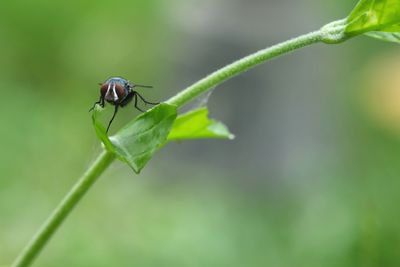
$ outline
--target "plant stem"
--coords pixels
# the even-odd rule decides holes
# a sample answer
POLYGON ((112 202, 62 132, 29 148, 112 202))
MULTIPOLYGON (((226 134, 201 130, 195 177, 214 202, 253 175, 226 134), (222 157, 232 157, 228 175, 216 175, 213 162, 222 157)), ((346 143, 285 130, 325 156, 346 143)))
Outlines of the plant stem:
POLYGON ((166 101, 166 103, 180 107, 192 100, 203 93, 211 89, 225 81, 262 63, 270 59, 290 52, 297 49, 316 43, 323 41, 323 32, 319 30, 289 40, 259 51, 247 56, 232 63, 214 72, 200 80, 166 101))
POLYGON ((77 204, 84 195, 97 179, 113 161, 115 157, 111 152, 104 150, 92 164, 80 179, 73 187, 53 212, 37 233, 13 263, 12 267, 23 267, 30 266, 34 259, 41 251, 45 245, 64 220, 77 204))
POLYGON ((167 100, 166 103, 181 107, 203 93, 211 89, 229 79, 254 67, 271 59, 309 45, 321 42, 328 44, 338 44, 350 38, 350 37, 346 35, 345 30, 347 23, 347 19, 341 19, 327 24, 319 30, 305 34, 300 36, 261 50, 236 61, 214 72, 185 89, 176 95, 167 100))
MULTIPOLYGON (((165 102, 180 107, 192 100, 203 93, 213 88, 219 84, 268 60, 295 50, 318 42, 331 43, 339 43, 349 38, 344 31, 347 20, 339 20, 326 25, 319 30, 292 39, 259 51, 232 63, 216 71, 185 89, 165 102)), ((12 267, 25 267, 30 266, 34 259, 41 251, 53 234, 84 195, 115 158, 114 153, 104 150, 86 172, 65 197, 25 248, 14 262, 12 267)))

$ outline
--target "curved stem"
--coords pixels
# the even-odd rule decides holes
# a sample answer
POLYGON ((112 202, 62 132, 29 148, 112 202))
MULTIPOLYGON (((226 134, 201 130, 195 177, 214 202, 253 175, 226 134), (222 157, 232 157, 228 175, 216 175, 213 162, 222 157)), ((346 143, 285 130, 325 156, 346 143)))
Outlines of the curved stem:
POLYGON ((36 234, 14 262, 12 267, 21 267, 30 266, 30 265, 43 248, 47 242, 83 196, 94 183, 97 179, 112 162, 116 156, 110 152, 104 150, 92 164, 77 183, 73 187, 65 197, 36 234))
POLYGON ((165 102, 180 107, 192 100, 203 93, 211 89, 225 81, 262 63, 268 60, 306 46, 323 41, 323 30, 318 30, 289 40, 265 49, 261 50, 243 58, 232 63, 214 72, 190 86, 165 102))
MULTIPOLYGON (((341 20, 329 24, 317 31, 303 35, 259 51, 232 63, 216 71, 185 89, 165 102, 180 107, 192 100, 203 93, 213 88, 219 84, 268 60, 295 50, 312 44, 321 42, 328 43, 338 43, 350 38, 344 34, 344 28, 347 20, 341 20)), ((83 196, 115 158, 114 152, 104 150, 86 172, 65 197, 25 248, 14 262, 12 267, 25 267, 30 266, 34 259, 41 251, 51 237, 65 219, 83 196)))

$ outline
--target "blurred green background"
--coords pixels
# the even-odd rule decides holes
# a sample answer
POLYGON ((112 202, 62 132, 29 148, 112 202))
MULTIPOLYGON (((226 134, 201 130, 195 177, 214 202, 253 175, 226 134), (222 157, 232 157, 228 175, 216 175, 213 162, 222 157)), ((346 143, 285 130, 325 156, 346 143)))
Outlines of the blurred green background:
MULTIPOLYGON (((117 162, 106 172, 70 216, 38 258, 35 266, 323 266, 400 266, 400 217, 398 205, 400 198, 400 46, 360 37, 340 45, 316 45, 267 63, 220 86, 213 92, 208 103, 212 116, 225 122, 236 135, 235 141, 208 140, 172 144, 160 151, 139 177, 129 167, 117 162)), ((333 20, 343 18, 357 1, 280 0, 215 0, 81 1, 19 0, 0 3, 0 84, 1 92, 0 119, 0 265, 11 262, 56 205, 100 151, 99 141, 95 137, 88 110, 98 98, 98 84, 110 76, 123 76, 137 83, 152 84, 155 88, 141 91, 149 100, 162 101, 219 67, 259 49, 315 29, 333 20)), ((129 106, 119 113, 112 128, 113 132, 139 113, 129 106)))

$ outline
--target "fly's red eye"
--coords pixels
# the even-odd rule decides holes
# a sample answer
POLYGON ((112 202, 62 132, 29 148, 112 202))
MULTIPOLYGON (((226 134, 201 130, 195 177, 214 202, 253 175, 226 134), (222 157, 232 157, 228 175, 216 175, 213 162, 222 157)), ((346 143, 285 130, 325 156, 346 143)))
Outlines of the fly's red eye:
POLYGON ((123 100, 126 96, 126 92, 125 88, 121 85, 117 83, 116 85, 115 83, 115 90, 118 97, 118 99, 123 100))
POLYGON ((108 88, 109 84, 107 83, 105 83, 101 85, 100 91, 102 96, 104 97, 106 95, 108 88))

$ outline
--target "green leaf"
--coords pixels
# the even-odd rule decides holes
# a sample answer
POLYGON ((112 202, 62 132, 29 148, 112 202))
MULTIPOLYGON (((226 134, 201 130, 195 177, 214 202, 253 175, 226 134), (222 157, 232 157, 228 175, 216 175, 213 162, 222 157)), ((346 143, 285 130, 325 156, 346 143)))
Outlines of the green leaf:
POLYGON ((121 160, 127 163, 138 174, 157 150, 170 141, 212 138, 229 139, 234 138, 225 125, 217 121, 208 118, 208 109, 204 107, 196 109, 182 115, 177 118, 177 110, 176 106, 163 103, 140 115, 111 137, 107 136, 105 128, 100 117, 102 108, 96 106, 92 115, 93 124, 97 135, 107 149, 112 152, 121 160))
POLYGON ((366 35, 373 38, 385 41, 390 42, 400 43, 400 32, 395 32, 391 33, 387 32, 367 32, 366 35))
POLYGON ((226 126, 220 122, 213 120, 208 118, 208 109, 205 107, 201 107, 203 108, 196 109, 179 116, 175 121, 172 129, 168 137, 168 141, 199 139, 211 138, 232 139, 234 138, 234 135, 230 133, 226 126))
POLYGON ((140 115, 120 130, 116 135, 110 137, 109 138, 105 132, 105 128, 98 118, 99 108, 95 108, 92 117, 97 136, 98 136, 108 150, 116 154, 119 159, 127 163, 137 173, 139 173, 153 155, 166 141, 169 133, 176 118, 177 114, 176 106, 163 103, 140 115))
POLYGON ((106 129, 104 125, 101 122, 101 121, 100 117, 101 113, 104 109, 99 106, 100 105, 95 105, 94 109, 92 113, 92 122, 97 136, 101 141, 104 145, 106 149, 110 151, 115 153, 115 149, 108 136, 106 133, 106 129))
POLYGON ((350 35, 356 35, 372 31, 395 32, 400 31, 400 0, 360 0, 347 19, 347 24, 345 32, 350 35))

